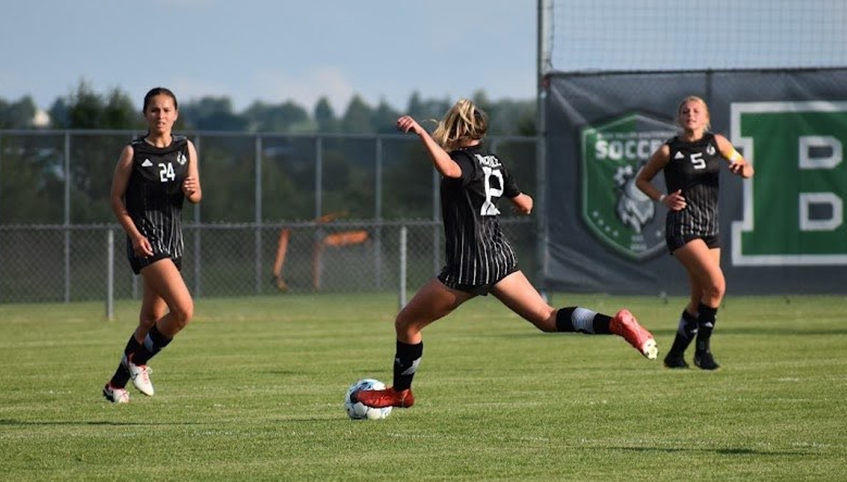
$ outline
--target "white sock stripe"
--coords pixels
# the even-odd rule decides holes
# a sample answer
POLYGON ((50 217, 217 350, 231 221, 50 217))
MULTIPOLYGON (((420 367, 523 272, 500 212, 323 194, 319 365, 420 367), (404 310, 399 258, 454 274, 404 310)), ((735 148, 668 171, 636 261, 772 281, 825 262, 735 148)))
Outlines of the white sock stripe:
POLYGON ((594 317, 597 313, 591 310, 579 307, 574 309, 571 317, 573 325, 576 330, 590 333, 594 333, 593 323, 594 317))
POLYGON ((145 337, 143 345, 150 353, 153 353, 154 347, 154 343, 148 332, 148 335, 145 337))
POLYGON ((405 376, 414 374, 420 362, 421 358, 418 358, 413 361, 411 366, 401 373, 401 375, 405 376))

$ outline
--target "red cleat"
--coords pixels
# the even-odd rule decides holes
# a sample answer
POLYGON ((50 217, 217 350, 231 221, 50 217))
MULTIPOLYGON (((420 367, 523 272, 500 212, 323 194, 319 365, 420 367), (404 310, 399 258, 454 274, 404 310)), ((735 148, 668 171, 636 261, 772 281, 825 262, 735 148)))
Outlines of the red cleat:
POLYGON ((354 393, 351 397, 363 404, 375 408, 381 408, 390 406, 395 407, 406 408, 411 407, 414 403, 414 398, 411 389, 397 391, 392 387, 380 390, 361 390, 354 393))
POLYGON ((658 348, 653 336, 648 330, 641 326, 631 312, 625 309, 620 309, 612 319, 609 326, 611 332, 624 338, 627 342, 638 350, 647 358, 652 360, 657 358, 658 354, 658 348))

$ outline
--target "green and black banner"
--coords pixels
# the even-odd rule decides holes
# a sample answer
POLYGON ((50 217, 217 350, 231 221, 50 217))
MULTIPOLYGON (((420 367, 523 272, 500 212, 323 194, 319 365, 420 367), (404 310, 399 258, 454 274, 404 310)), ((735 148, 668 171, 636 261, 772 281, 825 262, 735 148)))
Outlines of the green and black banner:
MULTIPOLYGON (((722 170, 720 199, 721 261, 730 293, 847 293, 847 227, 844 205, 847 200, 847 163, 844 159, 844 147, 847 143, 847 69, 792 71, 672 72, 556 75, 550 78, 547 108, 547 248, 545 268, 547 287, 553 289, 641 294, 686 294, 689 288, 684 270, 666 249, 664 227, 666 208, 643 195, 634 185, 635 175, 659 145, 676 134, 675 111, 681 99, 691 94, 704 98, 709 106, 712 131, 726 136, 754 167, 757 174, 747 181, 722 170)), ((660 172, 653 183, 664 192, 663 176, 660 172)))

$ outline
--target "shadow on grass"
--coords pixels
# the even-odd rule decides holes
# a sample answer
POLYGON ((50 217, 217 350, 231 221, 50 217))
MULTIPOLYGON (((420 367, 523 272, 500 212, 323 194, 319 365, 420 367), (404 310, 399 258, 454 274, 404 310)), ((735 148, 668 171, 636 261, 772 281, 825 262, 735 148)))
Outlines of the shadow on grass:
MULTIPOLYGON (((847 329, 815 329, 769 328, 765 330, 756 328, 741 328, 723 327, 719 326, 715 331, 716 335, 720 335, 735 336, 739 335, 746 336, 752 335, 759 336, 820 336, 847 335, 847 329)), ((517 332, 497 334, 483 334, 475 333, 469 336, 476 338, 510 339, 521 338, 534 338, 546 336, 563 336, 567 337, 576 336, 583 336, 575 333, 553 334, 536 331, 531 331, 527 332, 517 332)), ((650 328, 651 333, 656 337, 667 337, 672 338, 676 332, 676 328, 658 329, 650 328)))
POLYGON ((12 419, 0 419, 0 426, 60 426, 64 425, 71 426, 75 425, 84 426, 162 426, 185 425, 202 425, 202 423, 194 422, 118 422, 97 420, 93 421, 27 421, 12 419))
POLYGON ((616 450, 638 452, 663 452, 670 453, 687 452, 714 453, 722 455, 745 455, 768 456, 803 455, 811 455, 813 452, 803 451, 763 451, 746 448, 715 448, 717 449, 701 448, 657 447, 609 447, 608 450, 616 450))
MULTIPOLYGON (((755 328, 743 328, 721 327, 716 328, 715 334, 731 336, 740 335, 746 336, 750 335, 759 336, 818 336, 847 335, 847 329, 840 328, 827 330, 828 329, 776 328, 761 329, 755 328)), ((675 335, 676 329, 659 329, 650 331, 655 335, 664 335, 671 337, 675 335)))

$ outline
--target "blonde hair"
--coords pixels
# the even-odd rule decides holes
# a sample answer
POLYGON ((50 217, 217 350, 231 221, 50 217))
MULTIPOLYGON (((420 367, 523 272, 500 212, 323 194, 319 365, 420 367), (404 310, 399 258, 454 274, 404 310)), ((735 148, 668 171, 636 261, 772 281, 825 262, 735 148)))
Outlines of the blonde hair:
POLYGON ((438 123, 433 133, 433 139, 443 148, 448 151, 461 147, 466 141, 482 139, 486 132, 488 123, 486 114, 474 105, 470 99, 462 98, 455 103, 438 123))
POLYGON ((676 116, 676 121, 677 125, 681 126, 680 120, 681 110, 686 103, 691 101, 700 102, 704 108, 705 112, 707 118, 705 126, 705 131, 709 131, 711 126, 710 123, 710 114, 708 106, 704 100, 700 97, 692 95, 690 95, 681 100, 677 107, 676 116))

